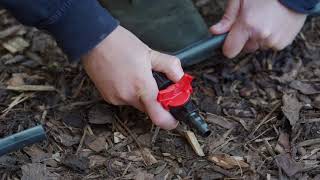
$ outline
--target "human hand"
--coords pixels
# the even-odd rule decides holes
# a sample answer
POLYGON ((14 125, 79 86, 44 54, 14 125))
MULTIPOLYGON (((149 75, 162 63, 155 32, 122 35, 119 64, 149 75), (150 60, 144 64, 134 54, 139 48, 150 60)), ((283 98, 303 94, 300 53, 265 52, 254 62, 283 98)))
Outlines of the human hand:
POLYGON ((152 74, 152 70, 164 73, 168 78, 174 82, 176 82, 181 79, 184 74, 179 60, 176 57, 160 53, 151 49, 131 33, 122 27, 119 26, 95 48, 82 58, 85 70, 92 80, 103 97, 106 101, 115 105, 131 105, 138 109, 147 113, 155 125, 168 130, 173 129, 177 126, 177 122, 168 111, 165 110, 157 100, 158 90, 156 82, 152 74))
POLYGON ((292 42, 303 26, 306 19, 307 15, 297 13, 285 7, 277 0, 229 0, 224 16, 218 23, 210 28, 210 29, 213 34, 220 34, 229 32, 223 47, 223 52, 228 58, 232 58, 239 54, 242 50, 246 52, 252 52, 261 49, 269 49, 280 50, 284 48, 292 42))

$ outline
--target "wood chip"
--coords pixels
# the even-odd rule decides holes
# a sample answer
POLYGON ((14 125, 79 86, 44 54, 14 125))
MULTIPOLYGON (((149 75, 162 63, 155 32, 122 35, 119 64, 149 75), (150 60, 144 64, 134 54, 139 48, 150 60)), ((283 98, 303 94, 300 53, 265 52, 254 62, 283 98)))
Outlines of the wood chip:
POLYGON ((217 155, 213 155, 209 156, 208 160, 215 163, 217 165, 225 169, 232 169, 237 167, 242 168, 248 168, 249 166, 250 165, 246 163, 242 157, 236 156, 231 156, 227 154, 215 154, 217 155))
POLYGON ((21 167, 22 171, 22 180, 26 180, 47 179, 48 177, 46 166, 46 165, 39 163, 36 163, 32 164, 28 164, 24 165, 21 167))
POLYGON ((2 44, 5 49, 9 51, 9 52, 14 54, 15 53, 22 51, 26 48, 30 46, 29 42, 28 42, 22 38, 20 37, 16 37, 12 39, 7 42, 2 44))
POLYGON ((4 30, 0 31, 0 39, 6 38, 7 37, 15 33, 21 29, 23 27, 20 25, 14 25, 16 26, 12 26, 8 28, 7 28, 4 30))
POLYGON ((22 85, 20 86, 8 86, 7 85, 6 90, 21 91, 56 91, 56 88, 52 86, 46 85, 22 85))
POLYGON ((91 139, 86 141, 86 145, 92 150, 98 153, 104 150, 105 148, 106 150, 106 138, 104 137, 99 137, 89 136, 92 137, 87 139, 91 139))
POLYGON ((231 129, 235 127, 235 124, 231 123, 230 121, 225 118, 224 117, 209 113, 207 113, 207 116, 206 121, 209 123, 216 124, 227 129, 231 129))
POLYGON ((119 132, 114 132, 114 137, 113 135, 114 139, 114 143, 116 144, 121 142, 122 139, 123 141, 126 137, 122 134, 119 132))
POLYGON ((103 166, 108 159, 106 157, 99 155, 93 155, 87 158, 90 160, 89 164, 89 168, 94 168, 98 167, 103 166))
POLYGON ((205 156, 205 155, 202 148, 201 147, 194 133, 190 131, 185 131, 185 136, 193 149, 197 155, 202 157, 205 156))
POLYGON ((152 154, 150 150, 151 149, 145 148, 143 148, 142 152, 144 155, 145 160, 148 165, 152 165, 157 163, 158 162, 157 160, 152 154))
POLYGON ((26 76, 29 76, 25 73, 13 73, 11 78, 8 80, 6 84, 9 86, 18 86, 25 85, 24 78, 25 80, 26 76))

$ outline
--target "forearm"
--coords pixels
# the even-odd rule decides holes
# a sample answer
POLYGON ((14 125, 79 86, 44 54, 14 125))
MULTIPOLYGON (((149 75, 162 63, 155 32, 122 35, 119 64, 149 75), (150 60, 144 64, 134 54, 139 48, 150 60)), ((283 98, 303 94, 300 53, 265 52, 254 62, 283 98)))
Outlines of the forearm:
POLYGON ((40 29, 47 30, 55 38, 59 45, 69 57, 71 60, 78 59, 88 52, 98 44, 118 26, 118 22, 103 8, 100 5, 97 0, 0 0, 0 5, 7 9, 22 23, 30 26, 34 26, 40 29))
POLYGON ((309 14, 312 13, 312 12, 315 7, 319 2, 319 0, 279 0, 281 3, 290 9, 291 9, 297 12, 305 14, 309 14))

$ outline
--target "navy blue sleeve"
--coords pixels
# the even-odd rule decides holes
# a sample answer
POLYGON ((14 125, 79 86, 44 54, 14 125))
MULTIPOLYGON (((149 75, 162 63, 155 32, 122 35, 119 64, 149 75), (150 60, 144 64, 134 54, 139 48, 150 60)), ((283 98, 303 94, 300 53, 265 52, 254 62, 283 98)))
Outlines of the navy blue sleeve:
POLYGON ((118 25, 118 21, 113 18, 99 3, 97 0, 0 0, 0 6, 1 6, 7 9, 23 24, 36 27, 40 29, 47 30, 56 40, 59 45, 68 56, 70 60, 78 60, 83 55, 88 52, 93 48, 112 32, 118 25))
POLYGON ((305 14, 309 14, 313 12, 314 9, 319 2, 319 0, 280 0, 281 3, 287 7, 297 12, 305 14))

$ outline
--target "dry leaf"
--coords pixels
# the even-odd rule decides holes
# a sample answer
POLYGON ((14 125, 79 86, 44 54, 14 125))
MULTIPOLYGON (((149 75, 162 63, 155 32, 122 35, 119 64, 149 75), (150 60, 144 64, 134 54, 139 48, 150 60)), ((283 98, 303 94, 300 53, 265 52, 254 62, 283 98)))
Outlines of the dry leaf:
POLYGON ((106 105, 102 104, 98 104, 94 106, 94 107, 90 109, 89 116, 89 122, 92 124, 96 124, 100 125, 105 124, 112 124, 112 123, 114 120, 113 114, 109 107, 106 105))
POLYGON ((242 157, 235 156, 231 156, 227 154, 215 154, 217 155, 213 155, 209 156, 208 160, 215 163, 217 165, 225 169, 230 169, 239 167, 244 168, 248 168, 249 166, 250 165, 245 162, 244 161, 242 157))
POLYGON ((294 89, 299 90, 302 94, 309 95, 319 94, 320 92, 320 91, 315 89, 311 84, 300 82, 302 81, 295 80, 290 83, 290 87, 294 89))
POLYGON ((291 94, 284 94, 282 99, 283 101, 283 103, 282 110, 284 114, 288 119, 289 120, 292 127, 294 127, 299 120, 299 115, 300 111, 303 106, 303 104, 299 102, 295 95, 291 94))
POLYGON ((279 167, 290 177, 294 175, 302 170, 303 170, 303 168, 302 164, 299 163, 294 161, 291 156, 287 153, 283 154, 282 154, 275 156, 275 159, 278 166, 279 167))
POLYGON ((80 137, 78 136, 71 136, 67 134, 62 134, 58 136, 60 140, 61 143, 65 146, 70 147, 76 144, 79 144, 80 140, 80 137))

